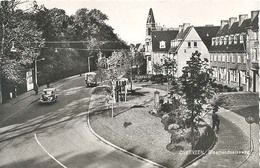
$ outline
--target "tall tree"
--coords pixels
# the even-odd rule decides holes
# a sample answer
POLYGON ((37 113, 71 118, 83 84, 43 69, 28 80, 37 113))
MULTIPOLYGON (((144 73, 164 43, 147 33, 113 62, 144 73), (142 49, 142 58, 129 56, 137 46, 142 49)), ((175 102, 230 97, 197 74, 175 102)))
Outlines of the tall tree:
POLYGON ((2 48, 4 54, 2 64, 2 70, 1 72, 3 77, 7 82, 16 83, 20 83, 24 82, 24 72, 26 71, 24 65, 28 66, 33 63, 36 58, 35 49, 41 46, 44 41, 42 37, 42 32, 37 29, 35 22, 28 18, 26 13, 20 10, 16 10, 10 7, 14 6, 9 6, 2 12, 6 14, 4 16, 1 20, 1 24, 3 24, 4 28, 1 35, 4 37, 3 46, 5 48, 2 48), (16 52, 11 52, 15 48, 16 52))
POLYGON ((189 123, 191 126, 192 143, 192 147, 194 147, 194 130, 197 129, 198 123, 201 115, 202 109, 202 105, 207 103, 207 99, 208 99, 212 98, 213 94, 213 90, 211 87, 211 82, 213 82, 213 79, 211 78, 212 74, 212 69, 208 68, 207 60, 201 60, 200 55, 202 54, 197 51, 191 55, 190 61, 188 61, 187 66, 183 67, 183 72, 182 76, 180 76, 181 85, 181 89, 184 95, 186 103, 186 105, 189 110, 189 123))

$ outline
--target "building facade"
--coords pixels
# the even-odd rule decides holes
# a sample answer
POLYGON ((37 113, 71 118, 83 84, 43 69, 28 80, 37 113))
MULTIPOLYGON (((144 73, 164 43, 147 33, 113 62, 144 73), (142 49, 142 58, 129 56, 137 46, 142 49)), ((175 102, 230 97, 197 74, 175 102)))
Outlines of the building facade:
POLYGON ((235 87, 240 90, 249 91, 258 91, 258 83, 259 78, 258 69, 258 56, 259 52, 258 45, 258 15, 259 11, 252 11, 251 18, 248 18, 248 15, 239 15, 239 19, 232 17, 227 20, 221 20, 221 26, 216 36, 212 38, 212 44, 209 49, 210 55, 210 64, 214 72, 213 77, 220 83, 224 84, 228 86, 235 87))
POLYGON ((201 59, 209 59, 209 55, 208 48, 211 44, 211 37, 215 36, 219 28, 219 26, 212 26, 212 25, 197 27, 192 26, 191 27, 189 23, 183 23, 185 24, 179 26, 179 30, 178 34, 175 39, 171 41, 171 49, 169 50, 169 54, 176 60, 177 64, 177 70, 175 76, 178 77, 182 75, 182 71, 183 67, 187 65, 187 62, 195 51, 199 51, 201 54, 201 59))

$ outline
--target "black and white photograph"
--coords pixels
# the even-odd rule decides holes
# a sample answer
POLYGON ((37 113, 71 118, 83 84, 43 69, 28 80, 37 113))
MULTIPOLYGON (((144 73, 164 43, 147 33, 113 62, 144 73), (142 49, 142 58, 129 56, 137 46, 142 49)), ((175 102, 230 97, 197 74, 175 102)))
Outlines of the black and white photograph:
POLYGON ((256 0, 0 0, 0 164, 0 168, 256 168, 260 168, 259 145, 259 32, 259 23, 260 1, 256 0))

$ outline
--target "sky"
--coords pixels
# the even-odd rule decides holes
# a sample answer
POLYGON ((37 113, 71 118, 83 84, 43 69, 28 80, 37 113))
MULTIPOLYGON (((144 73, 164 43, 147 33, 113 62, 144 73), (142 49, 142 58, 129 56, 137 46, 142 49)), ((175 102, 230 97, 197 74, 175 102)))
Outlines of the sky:
POLYGON ((212 25, 219 26, 221 20, 227 20, 231 17, 237 17, 241 14, 248 14, 249 19, 251 16, 251 11, 255 10, 259 10, 259 4, 260 0, 37 0, 37 4, 44 4, 48 9, 55 8, 64 9, 68 15, 73 15, 79 8, 98 9, 109 17, 108 18, 107 24, 114 28, 114 32, 119 35, 119 37, 128 43, 144 43, 145 37, 147 16, 150 8, 152 7, 155 19, 155 22, 160 24, 161 26, 172 27, 176 28, 183 23, 189 23, 195 26, 202 26, 210 24, 212 25))

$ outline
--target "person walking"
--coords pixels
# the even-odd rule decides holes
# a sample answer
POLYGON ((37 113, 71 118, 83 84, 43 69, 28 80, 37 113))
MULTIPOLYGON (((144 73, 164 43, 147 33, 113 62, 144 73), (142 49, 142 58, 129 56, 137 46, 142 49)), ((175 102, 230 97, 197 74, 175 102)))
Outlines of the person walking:
POLYGON ((216 113, 218 110, 219 108, 216 104, 213 108, 212 121, 212 129, 215 130, 215 126, 217 130, 215 131, 219 131, 220 120, 218 115, 216 113))

